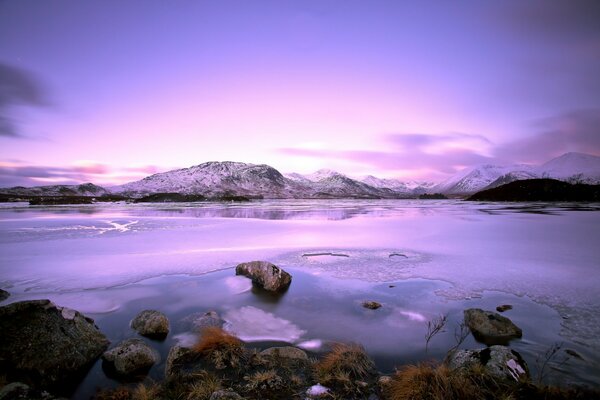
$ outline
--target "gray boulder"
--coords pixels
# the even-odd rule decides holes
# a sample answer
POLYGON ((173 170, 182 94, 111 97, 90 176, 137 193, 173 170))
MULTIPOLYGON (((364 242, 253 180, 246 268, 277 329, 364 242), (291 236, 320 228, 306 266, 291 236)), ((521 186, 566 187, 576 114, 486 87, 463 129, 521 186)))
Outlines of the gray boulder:
POLYGON ((253 283, 268 291, 279 292, 286 290, 290 285, 292 280, 292 276, 282 269, 269 262, 263 261, 251 261, 253 262, 241 263, 236 268, 236 275, 242 275, 251 279, 253 283))
POLYGON ((178 373, 186 362, 189 361, 190 357, 194 353, 189 348, 177 345, 170 348, 165 365, 165 378, 168 378, 178 373))
POLYGON ((497 313, 473 308, 464 311, 464 318, 465 324, 469 327, 475 338, 488 345, 505 344, 512 339, 522 337, 522 330, 509 319, 497 313))
POLYGON ((478 366, 483 366, 488 374, 494 378, 511 381, 528 380, 530 376, 527 365, 521 355, 516 351, 504 346, 496 345, 488 348, 476 350, 454 350, 449 352, 444 363, 452 370, 466 370, 478 366))
POLYGON ((19 381, 33 386, 48 389, 59 386, 64 390, 63 383, 76 381, 83 376, 94 362, 108 346, 110 342, 99 330, 92 319, 88 318, 74 310, 57 306, 48 300, 34 300, 14 303, 0 308, 0 375, 5 375, 9 381, 19 381))
POLYGON ((243 397, 241 396, 237 393, 232 391, 224 390, 218 390, 220 391, 213 392, 209 400, 243 400, 243 397))
POLYGON ((169 319, 162 313, 155 310, 144 310, 137 315, 131 322, 131 327, 140 334, 151 338, 164 339, 169 332, 169 319))
POLYGON ((286 346, 282 347, 274 347, 268 348, 264 350, 260 353, 261 356, 276 357, 294 360, 309 360, 306 352, 298 348, 290 346, 286 346))
POLYGON ((112 349, 104 353, 102 357, 109 366, 117 375, 125 377, 130 377, 137 374, 143 374, 149 370, 152 366, 160 360, 158 353, 149 346, 141 339, 133 338, 122 342, 112 349))
POLYGON ((10 293, 4 290, 0 289, 0 301, 4 301, 5 300, 9 297, 10 297, 10 293))

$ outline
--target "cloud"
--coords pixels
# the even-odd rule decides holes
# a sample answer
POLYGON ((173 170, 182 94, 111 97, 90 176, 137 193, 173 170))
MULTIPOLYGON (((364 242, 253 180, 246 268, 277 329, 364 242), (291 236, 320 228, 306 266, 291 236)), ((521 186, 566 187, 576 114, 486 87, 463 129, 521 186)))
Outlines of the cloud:
POLYGON ((426 170, 446 174, 453 173, 466 166, 490 162, 494 159, 486 155, 487 150, 492 144, 488 139, 480 135, 454 132, 436 135, 416 133, 394 134, 383 135, 382 139, 389 150, 384 151, 370 150, 332 150, 297 148, 282 148, 277 150, 281 153, 296 156, 344 160, 381 170, 388 170, 421 171, 426 170))
POLYGON ((46 90, 36 77, 27 71, 19 68, 0 63, 0 137, 5 137, 20 138, 25 137, 19 131, 18 127, 11 114, 11 110, 16 106, 21 106, 40 107, 48 105, 46 90))
POLYGON ((494 153, 498 158, 509 160, 513 162, 536 163, 541 163, 568 152, 581 152, 600 156, 600 108, 587 109, 573 110, 560 115, 540 119, 533 122, 532 126, 534 133, 530 136, 499 146, 494 153))
POLYGON ((102 185, 112 185, 137 180, 159 171, 159 167, 153 166, 129 167, 125 168, 115 168, 105 164, 90 162, 80 162, 73 165, 60 167, 50 166, 29 165, 16 161, 9 162, 0 162, 0 187, 26 186, 53 185, 60 184, 67 185, 91 182, 102 185))

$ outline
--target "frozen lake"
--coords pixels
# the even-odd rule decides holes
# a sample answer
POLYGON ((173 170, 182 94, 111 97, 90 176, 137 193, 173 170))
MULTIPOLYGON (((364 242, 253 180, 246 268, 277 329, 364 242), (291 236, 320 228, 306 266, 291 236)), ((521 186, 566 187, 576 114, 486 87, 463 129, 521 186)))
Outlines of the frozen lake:
MULTIPOLYGON (((398 364, 442 357, 453 344, 454 328, 466 307, 492 308, 507 302, 515 308, 505 314, 524 329, 523 338, 510 344, 523 354, 535 374, 535 359, 557 341, 580 354, 584 359, 572 358, 552 372, 554 381, 600 384, 600 205, 482 204, 457 201, 378 200, 314 200, 262 201, 246 203, 134 204, 34 207, 22 203, 0 204, 0 287, 13 293, 5 303, 44 297, 92 316, 113 342, 133 335, 126 324, 142 308, 153 307, 165 312, 172 320, 174 330, 164 343, 157 343, 164 355, 173 342, 191 340, 184 328, 178 329, 176 321, 193 312, 217 310, 230 322, 230 329, 259 346, 274 342, 298 343, 317 352, 329 341, 338 340, 362 342, 382 370, 390 371, 398 364), (290 290, 280 299, 267 298, 251 291, 247 280, 234 276, 233 268, 240 262, 265 259, 285 268, 295 277, 290 290), (449 314, 448 330, 432 340, 428 354, 423 347, 427 321, 440 314, 449 314), (376 312, 360 307, 362 300, 377 300, 385 306, 376 312), (258 320, 265 329, 255 329, 258 320)), ((111 384, 97 364, 74 397, 83 397, 96 385, 111 384)), ((469 339, 462 347, 482 346, 469 339)), ((162 363, 151 374, 160 376, 162 363)))

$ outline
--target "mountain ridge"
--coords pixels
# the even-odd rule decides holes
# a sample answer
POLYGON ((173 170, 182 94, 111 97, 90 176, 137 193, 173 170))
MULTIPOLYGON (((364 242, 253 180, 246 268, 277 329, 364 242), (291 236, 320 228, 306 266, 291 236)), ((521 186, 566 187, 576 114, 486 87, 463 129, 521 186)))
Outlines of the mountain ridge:
POLYGON ((117 195, 133 198, 138 198, 159 193, 178 193, 184 195, 200 195, 210 198, 241 196, 252 198, 359 198, 371 199, 380 198, 414 198, 423 193, 441 193, 454 196, 464 196, 519 180, 541 178, 551 178, 573 183, 600 184, 600 157, 582 153, 566 153, 538 166, 524 165, 503 166, 487 164, 464 169, 440 183, 409 181, 401 181, 397 179, 381 179, 371 175, 355 179, 335 171, 324 169, 306 175, 295 173, 283 174, 269 165, 227 161, 211 161, 185 168, 150 175, 140 180, 105 188, 93 184, 42 186, 28 188, 18 187, 0 189, 0 194, 15 196, 96 196, 117 195))

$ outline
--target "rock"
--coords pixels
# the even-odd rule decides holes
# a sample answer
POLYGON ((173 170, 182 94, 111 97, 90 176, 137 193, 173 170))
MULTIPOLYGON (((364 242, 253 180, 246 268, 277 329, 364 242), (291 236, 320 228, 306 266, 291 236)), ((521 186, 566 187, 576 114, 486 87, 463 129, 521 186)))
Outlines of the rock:
POLYGON ((9 381, 21 381, 30 385, 47 389, 58 387, 64 391, 64 382, 73 383, 84 375, 93 363, 109 345, 109 341, 94 324, 93 320, 72 309, 59 307, 48 300, 34 300, 14 303, 0 308, 0 330, 2 339, 0 341, 0 375, 5 375, 9 381))
POLYGON ((266 290, 274 292, 280 292, 286 290, 291 283, 292 277, 290 274, 271 263, 264 261, 254 261, 240 264, 236 268, 236 275, 242 275, 252 279, 252 282, 266 290))
POLYGON ((124 377, 130 377, 138 373, 144 373, 160 360, 158 353, 149 346, 141 339, 133 338, 122 342, 112 349, 104 353, 102 357, 116 373, 118 375, 124 377))
POLYGON ((307 356, 306 352, 298 348, 290 346, 286 346, 282 347, 272 347, 264 350, 259 354, 262 356, 278 357, 282 358, 300 360, 308 360, 308 356, 307 356))
POLYGON ((169 332, 169 319, 162 313, 155 310, 144 310, 137 315, 131 322, 131 327, 140 334, 151 338, 164 339, 169 332))
POLYGON ((375 301, 366 301, 362 303, 362 305, 363 307, 368 309, 375 310, 381 307, 383 305, 375 301))
POLYGON ((477 339, 488 345, 501 344, 505 344, 510 340, 514 338, 520 338, 522 335, 522 330, 518 327, 509 319, 496 313, 479 309, 468 309, 464 311, 464 321, 475 337, 477 339))
POLYGON ((9 297, 10 297, 10 293, 4 290, 0 289, 0 301, 4 301, 5 300, 9 297))
POLYGON ((513 307, 512 305, 504 304, 506 305, 501 305, 496 307, 496 310, 499 312, 504 312, 512 309, 513 307))
POLYGON ((219 315, 216 311, 209 311, 205 313, 195 313, 190 315, 186 317, 181 321, 186 327, 186 329, 189 329, 199 333, 205 328, 210 327, 217 327, 222 328, 225 322, 219 315))
POLYGON ((188 359, 192 352, 189 348, 177 345, 170 348, 165 365, 165 378, 168 378, 173 375, 179 372, 182 366, 188 359))
POLYGON ((570 349, 566 349, 565 351, 568 355, 580 360, 584 360, 583 355, 582 357, 579 353, 574 350, 570 349))
POLYGON ((218 390, 220 391, 213 392, 209 400, 243 400, 243 398, 238 394, 236 392, 224 390, 218 390))
POLYGON ((30 387, 20 382, 14 382, 6 385, 0 391, 0 400, 26 399, 30 399, 31 395, 30 394, 30 387))
POLYGON ((499 379, 517 381, 521 379, 529 379, 529 370, 524 360, 519 353, 504 346, 495 345, 488 348, 476 350, 454 350, 448 353, 445 362, 450 369, 455 370, 467 369, 478 366, 483 366, 488 374, 493 377, 499 379))

